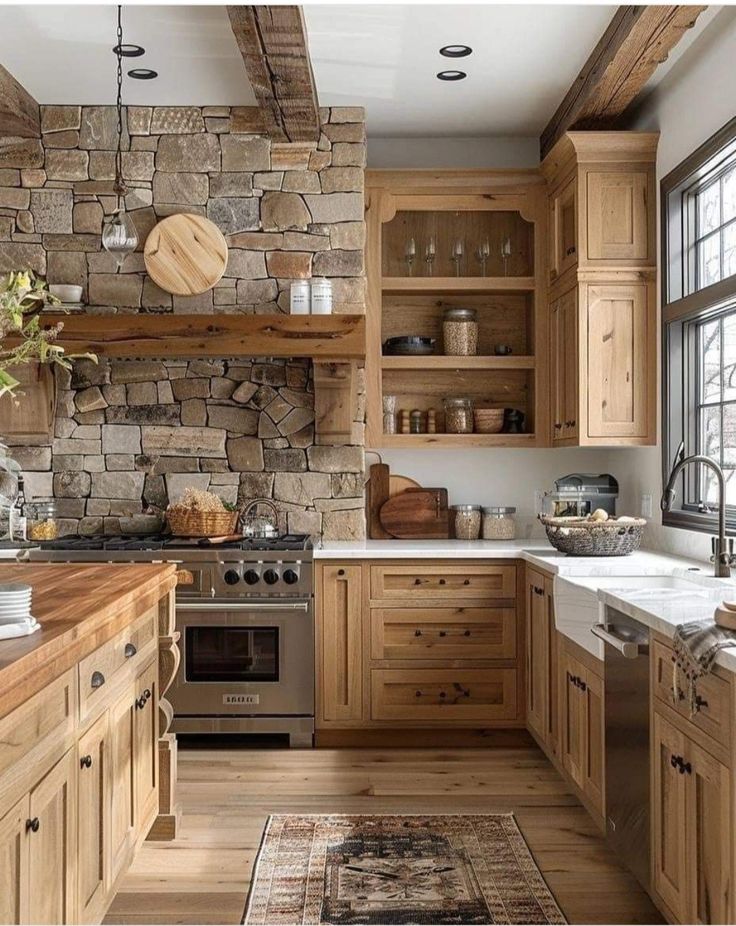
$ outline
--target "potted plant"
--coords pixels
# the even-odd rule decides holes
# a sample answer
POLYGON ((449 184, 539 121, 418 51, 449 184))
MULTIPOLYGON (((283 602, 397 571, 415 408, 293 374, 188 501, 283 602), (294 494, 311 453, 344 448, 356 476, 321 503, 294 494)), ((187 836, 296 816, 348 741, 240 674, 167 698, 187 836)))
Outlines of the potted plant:
MULTIPOLYGON (((34 361, 42 363, 58 364, 66 369, 71 367, 71 357, 66 355, 63 347, 55 343, 63 327, 62 321, 50 327, 41 327, 40 316, 44 306, 58 304, 60 300, 48 292, 46 281, 29 270, 12 272, 0 278, 0 397, 8 393, 13 395, 19 384, 11 372, 13 367, 34 361)), ((95 358, 87 353, 85 357, 95 358)))

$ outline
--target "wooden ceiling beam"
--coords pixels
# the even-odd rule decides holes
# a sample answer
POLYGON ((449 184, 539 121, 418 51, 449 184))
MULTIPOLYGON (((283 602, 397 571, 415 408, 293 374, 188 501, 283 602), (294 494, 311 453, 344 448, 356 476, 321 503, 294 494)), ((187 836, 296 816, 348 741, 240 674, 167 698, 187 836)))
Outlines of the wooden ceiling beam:
POLYGON ((4 67, 0 64, 0 137, 33 138, 39 138, 41 134, 40 127, 40 113, 38 103, 25 89, 4 67))
POLYGON ((303 10, 298 6, 259 6, 243 5, 227 7, 232 28, 257 100, 263 114, 265 126, 271 138, 278 142, 317 142, 320 134, 319 110, 314 78, 309 56, 303 10))
POLYGON ((677 44, 688 29, 692 27, 705 6, 650 6, 620 6, 611 22, 540 137, 541 157, 545 157, 559 138, 569 129, 610 129, 642 90, 650 77, 677 44))

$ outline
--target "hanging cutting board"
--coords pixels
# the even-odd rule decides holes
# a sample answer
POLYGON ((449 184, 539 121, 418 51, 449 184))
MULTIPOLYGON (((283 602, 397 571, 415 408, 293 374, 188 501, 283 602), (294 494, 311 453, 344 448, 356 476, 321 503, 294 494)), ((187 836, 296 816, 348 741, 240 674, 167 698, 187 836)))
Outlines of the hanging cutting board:
POLYGON ((146 239, 144 250, 144 259, 147 271, 156 284, 165 291, 176 295, 191 296, 203 293, 212 288, 224 275, 228 258, 228 247, 225 239, 219 228, 211 221, 201 216, 190 214, 177 214, 165 218, 154 227, 146 239))
POLYGON ((370 539, 390 539, 391 535, 382 528, 380 521, 380 509, 389 498, 390 474, 388 465, 381 463, 371 465, 369 472, 369 477, 366 488, 368 535, 370 539))
POLYGON ((393 497, 410 488, 421 488, 420 484, 412 478, 401 475, 390 474, 389 479, 389 497, 393 497))
POLYGON ((408 489, 388 499, 380 509, 380 522, 382 527, 395 538, 407 540, 416 539, 446 539, 449 535, 448 502, 448 491, 442 488, 424 489, 408 489))

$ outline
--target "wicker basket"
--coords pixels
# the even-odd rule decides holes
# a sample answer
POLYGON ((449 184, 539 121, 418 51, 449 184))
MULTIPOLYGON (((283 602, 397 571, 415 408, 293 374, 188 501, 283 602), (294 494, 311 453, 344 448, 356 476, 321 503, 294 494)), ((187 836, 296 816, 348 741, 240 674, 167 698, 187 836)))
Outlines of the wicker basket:
POLYGON ((573 556, 625 556, 637 550, 640 545, 646 521, 643 519, 595 521, 587 519, 540 516, 540 520, 544 524, 550 544, 561 552, 573 556))
POLYGON ((239 511, 224 511, 220 512, 204 511, 179 511, 170 508, 166 513, 166 518, 172 534, 181 537, 212 537, 227 536, 236 532, 239 511))
POLYGON ((476 433, 493 434, 501 432, 503 427, 505 414, 505 408, 474 408, 474 429, 476 433))

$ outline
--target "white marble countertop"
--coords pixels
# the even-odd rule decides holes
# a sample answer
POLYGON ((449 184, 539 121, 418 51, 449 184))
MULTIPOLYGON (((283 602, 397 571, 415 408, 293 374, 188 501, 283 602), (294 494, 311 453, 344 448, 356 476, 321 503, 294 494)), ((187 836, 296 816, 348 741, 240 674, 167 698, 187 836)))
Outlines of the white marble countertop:
MULTIPOLYGON (((334 559, 520 559, 560 577, 586 579, 585 586, 595 589, 595 577, 662 576, 678 576, 693 583, 692 589, 664 590, 659 596, 654 588, 644 591, 634 588, 597 588, 597 596, 601 603, 613 607, 646 625, 651 629, 671 638, 677 625, 691 621, 712 618, 716 606, 724 599, 736 599, 736 571, 732 580, 714 578, 712 566, 701 561, 693 561, 653 551, 641 550, 624 557, 569 557, 557 551, 541 538, 510 541, 477 541, 437 540, 424 541, 372 540, 348 542, 324 542, 313 551, 315 560, 334 559)), ((720 650, 716 663, 736 672, 736 647, 720 650)))

